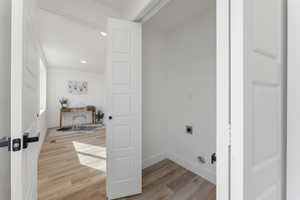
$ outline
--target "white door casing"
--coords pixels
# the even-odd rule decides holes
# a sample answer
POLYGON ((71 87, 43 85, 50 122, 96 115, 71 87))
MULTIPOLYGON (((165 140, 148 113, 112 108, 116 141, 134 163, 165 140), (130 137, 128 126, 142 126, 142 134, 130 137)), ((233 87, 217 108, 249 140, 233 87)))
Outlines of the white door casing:
POLYGON ((300 147, 299 143, 300 139, 300 125, 299 121, 300 117, 300 89, 299 91, 300 79, 299 77, 300 73, 300 36, 300 20, 299 22, 300 14, 299 10, 300 8, 300 1, 296 0, 289 0, 288 3, 288 92, 287 90, 288 96, 287 129, 287 200, 298 200, 300 196, 300 192, 299 188, 300 182, 300 158, 298 155, 300 151, 300 147))
MULTIPOLYGON (((12 31, 11 70, 11 135, 12 139, 18 138, 22 139, 25 133, 29 133, 29 137, 37 136, 37 114, 39 111, 39 59, 35 41, 33 28, 31 25, 34 6, 35 1, 12 0, 12 31)), ((33 200, 37 199, 37 168, 38 148, 38 144, 31 144, 28 148, 23 150, 11 153, 11 200, 33 200)))
POLYGON ((230 87, 230 81, 229 77, 230 71, 230 42, 229 38, 230 34, 230 20, 229 16, 230 12, 229 5, 230 7, 230 0, 217 0, 217 67, 217 115, 217 160, 217 200, 229 200, 230 196, 229 190, 230 182, 229 180, 230 176, 229 170, 230 154, 230 87))
MULTIPOLYGON (((0 114, 0 139, 10 137, 10 93, 10 49, 11 43, 10 45, 11 29, 10 31, 11 23, 11 0, 2 0, 0 3, 0 65, 0 92, 1 90, 0 99, 0 105, 1 109, 0 114)), ((2 200, 10 199, 10 185, 10 153, 7 147, 2 147, 4 148, 0 148, 0 156, 1 160, 0 171, 0 178, 1 182, 0 187, 0 199, 2 200)))
POLYGON ((283 92, 284 86, 283 82, 284 68, 285 67, 284 58, 284 30, 284 0, 276 0, 272 1, 264 0, 232 0, 231 15, 232 23, 232 66, 231 70, 232 84, 232 167, 232 183, 231 188, 232 200, 282 200, 284 195, 283 152, 284 141, 283 130, 283 114, 284 110, 283 101, 283 92))
POLYGON ((137 194, 142 192, 142 183, 141 138, 142 134, 141 123, 141 76, 142 72, 141 55, 141 24, 115 19, 108 19, 108 29, 107 70, 106 68, 107 78, 108 96, 107 101, 108 115, 113 118, 107 121, 107 194, 109 199, 114 199, 137 194))

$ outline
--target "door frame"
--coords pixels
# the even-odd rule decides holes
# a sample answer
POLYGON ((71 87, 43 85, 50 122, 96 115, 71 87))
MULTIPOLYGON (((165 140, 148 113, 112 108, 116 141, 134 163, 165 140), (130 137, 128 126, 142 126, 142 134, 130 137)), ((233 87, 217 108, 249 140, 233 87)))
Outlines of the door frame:
POLYGON ((244 66, 244 0, 229 0, 230 2, 230 43, 230 56, 231 68, 230 72, 231 82, 231 95, 230 93, 231 105, 235 105, 230 107, 231 116, 231 159, 230 157, 231 166, 230 185, 235 187, 230 187, 230 200, 239 200, 244 199, 244 164, 243 160, 244 150, 244 120, 244 69, 240 66, 244 66))
MULTIPOLYGON (((11 126, 11 140, 17 139, 22 137, 22 99, 22 88, 23 84, 22 80, 23 70, 23 42, 24 5, 24 0, 12 0, 11 27, 11 117, 11 126)), ((23 187, 22 182, 23 184, 22 173, 23 173, 22 166, 18 164, 22 163, 22 150, 20 151, 11 151, 11 200, 21 200, 24 196, 23 187)))
POLYGON ((231 100, 230 96, 231 90, 231 75, 230 77, 231 70, 231 66, 230 51, 231 47, 230 40, 231 35, 230 30, 230 0, 216 0, 216 18, 217 32, 216 36, 217 44, 217 68, 216 72, 217 76, 217 116, 216 131, 217 138, 216 142, 217 152, 217 171, 216 169, 217 182, 216 186, 217 192, 217 200, 230 200, 231 198, 230 186, 231 182, 230 174, 231 166, 231 120, 231 100))
MULTIPOLYGON (((216 133, 217 137, 216 141, 217 147, 217 157, 218 157, 216 173, 217 179, 216 186, 217 184, 217 200, 230 200, 231 196, 230 188, 231 180, 231 161, 232 163, 230 144, 231 140, 230 138, 231 106, 231 60, 230 55, 231 43, 230 39, 231 35, 230 21, 231 19, 230 15, 231 11, 231 0, 216 0, 216 17, 217 33, 216 37, 217 43, 216 50, 217 48, 217 74, 217 100, 216 104, 217 108, 217 118, 216 133)), ((148 21, 153 16, 159 12, 163 7, 173 0, 151 0, 149 4, 138 15, 135 19, 136 22, 141 22, 142 24, 148 21)), ((237 130, 240 127, 236 127, 237 130)))
POLYGON ((289 54, 287 55, 288 59, 288 63, 287 86, 287 123, 287 149, 286 156, 287 154, 286 173, 286 199, 291 200, 298 199, 300 194, 299 189, 299 168, 300 160, 296 153, 299 151, 299 146, 298 142, 299 138, 299 127, 298 123, 299 111, 299 107, 298 103, 299 97, 299 91, 297 92, 299 86, 296 84, 300 82, 299 81, 296 76, 297 76, 299 60, 297 53, 296 53, 299 49, 299 40, 296 39, 299 32, 299 28, 297 28, 299 24, 298 19, 299 14, 297 8, 299 8, 299 3, 294 0, 289 0, 287 5, 288 13, 288 20, 287 25, 288 33, 287 37, 288 41, 288 50, 289 54))

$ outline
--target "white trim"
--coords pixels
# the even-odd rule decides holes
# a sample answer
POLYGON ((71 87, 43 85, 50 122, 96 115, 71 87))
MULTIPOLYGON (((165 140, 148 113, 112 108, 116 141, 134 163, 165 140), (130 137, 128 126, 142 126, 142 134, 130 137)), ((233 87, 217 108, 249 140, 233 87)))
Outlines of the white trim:
POLYGON ((230 68, 230 33, 230 16, 230 0, 217 0, 217 106, 217 128, 216 126, 217 134, 217 168, 216 172, 217 176, 217 200, 230 200, 230 192, 229 194, 230 186, 229 160, 230 130, 230 110, 229 112, 230 106, 229 98, 230 88, 230 82, 229 78, 230 68))
POLYGON ((158 163, 159 162, 166 159, 170 160, 174 162, 184 168, 196 174, 210 182, 214 184, 216 184, 216 174, 212 171, 204 167, 200 166, 199 165, 199 164, 196 165, 172 153, 161 153, 156 155, 155 155, 143 161, 143 169, 144 169, 158 163))
POLYGON ((26 193, 25 200, 34 200, 34 195, 35 197, 34 191, 36 191, 34 186, 32 182, 30 182, 30 186, 28 188, 30 189, 26 191, 26 193))
POLYGON ((157 154, 152 156, 151 157, 144 160, 143 159, 143 163, 142 165, 143 169, 151 166, 165 159, 167 159, 166 154, 167 153, 159 153, 161 154, 157 154))
POLYGON ((231 200, 240 200, 244 199, 244 165, 243 161, 244 149, 244 66, 244 0, 231 0, 231 43, 231 106, 231 127, 231 192, 231 200))
MULTIPOLYGON (((12 26, 11 31, 11 123, 11 136, 12 140, 16 138, 21 138, 22 134, 22 89, 23 81, 22 83, 23 67, 23 23, 24 0, 12 0, 12 15, 11 22, 12 26)), ((24 198, 23 184, 23 176, 22 155, 22 151, 15 152, 11 151, 11 200, 20 200, 24 198)))
POLYGON ((149 3, 136 17, 134 21, 142 23, 144 23, 150 19, 156 14, 166 5, 173 0, 151 0, 149 3))
POLYGON ((198 165, 198 164, 196 165, 186 160, 185 159, 175 155, 176 154, 169 153, 167 156, 169 160, 170 160, 176 163, 186 169, 196 174, 210 182, 214 184, 216 184, 216 174, 208 169, 198 165))

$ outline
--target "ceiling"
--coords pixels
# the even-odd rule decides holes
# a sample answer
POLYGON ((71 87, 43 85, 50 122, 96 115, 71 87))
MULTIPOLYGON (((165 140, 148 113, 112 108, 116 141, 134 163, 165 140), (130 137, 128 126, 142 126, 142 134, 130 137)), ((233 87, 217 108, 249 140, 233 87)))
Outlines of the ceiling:
POLYGON ((134 0, 94 0, 105 5, 107 5, 114 8, 115 9, 120 11, 118 12, 122 12, 122 8, 126 6, 129 3, 131 3, 129 2, 134 0))
MULTIPOLYGON (((39 0, 38 25, 39 35, 41 44, 49 68, 66 69, 70 69, 100 73, 105 71, 106 56, 105 52, 106 42, 106 37, 101 36, 100 32, 106 32, 106 25, 108 17, 122 18, 126 18, 125 16, 132 16, 137 14, 150 0, 39 0), (85 65, 80 61, 86 61, 85 65)), ((184 20, 197 14, 204 12, 211 7, 215 6, 215 0, 173 0, 148 22, 156 26, 155 28, 169 31, 180 23, 184 23, 184 20)))
POLYGON ((152 0, 38 0, 38 5, 39 9, 38 14, 38 29, 41 45, 49 68, 66 69, 72 69, 84 71, 90 71, 99 73, 103 73, 105 68, 105 48, 106 38, 101 36, 100 32, 106 32, 106 25, 108 17, 128 19, 133 17, 148 4, 152 0), (84 60, 85 64, 80 63, 84 60))
POLYGON ((132 20, 138 15, 140 11, 141 11, 151 2, 160 1, 162 0, 93 0, 104 5, 107 5, 117 10, 118 10, 121 15, 121 17, 125 19, 132 20))
POLYGON ((64 68, 86 71, 98 72, 100 73, 104 72, 105 60, 105 45, 106 39, 101 37, 100 31, 96 29, 71 21, 61 16, 46 12, 41 12, 40 15, 43 22, 40 26, 40 38, 43 50, 49 67, 61 69, 64 68), (83 60, 88 62, 85 64, 80 63, 83 60))
POLYGON ((117 7, 115 6, 116 0, 39 0, 38 24, 39 34, 41 45, 49 67, 51 68, 64 69, 70 69, 93 72, 99 73, 103 73, 105 68, 105 49, 106 37, 101 36, 101 32, 106 32, 106 23, 108 17, 115 17, 119 18, 120 14, 117 7), (85 61, 88 62, 84 64, 80 61, 85 61))
POLYGON ((105 27, 107 17, 120 17, 120 10, 112 3, 117 0, 39 0, 39 7, 44 10, 49 11, 55 14, 61 15, 70 18, 72 18, 78 21, 83 22, 95 27, 101 28, 105 27), (111 2, 109 5, 108 2, 111 2))

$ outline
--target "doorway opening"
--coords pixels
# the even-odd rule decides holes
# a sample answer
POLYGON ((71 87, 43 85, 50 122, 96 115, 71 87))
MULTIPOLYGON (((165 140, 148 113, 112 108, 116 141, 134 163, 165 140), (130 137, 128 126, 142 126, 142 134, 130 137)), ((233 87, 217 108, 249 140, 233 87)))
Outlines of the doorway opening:
MULTIPOLYGON (((141 144, 142 153, 141 157, 142 173, 142 193, 125 199, 160 199, 164 197, 174 199, 199 199, 216 200, 216 129, 217 125, 216 106, 217 81, 216 52, 216 2, 208 0, 190 0, 186 1, 172 0, 149 19, 141 25, 143 32, 141 39, 143 44, 141 49, 142 61, 142 117, 142 140, 141 144)), ((116 75, 112 81, 123 92, 126 85, 131 77, 133 71, 128 72, 123 60, 123 64, 116 66, 109 74, 110 68, 99 75, 80 71, 69 73, 63 70, 53 69, 48 70, 48 109, 54 107, 61 106, 56 102, 62 97, 66 97, 69 101, 80 103, 86 101, 80 96, 65 96, 62 92, 71 92, 60 86, 76 79, 88 80, 89 93, 101 93, 101 99, 95 96, 83 106, 72 106, 59 108, 64 118, 62 123, 63 127, 49 129, 48 134, 41 151, 39 165, 39 199, 81 199, 86 198, 93 199, 106 198, 109 191, 107 184, 108 171, 115 170, 112 176, 127 179, 113 166, 106 168, 109 161, 108 144, 123 150, 132 143, 131 130, 123 120, 126 113, 133 111, 126 107, 128 102, 124 93, 118 94, 117 101, 110 101, 107 95, 108 84, 103 81, 112 75, 116 75), (71 111, 77 112, 89 105, 95 105, 94 101, 103 102, 105 117, 104 123, 106 127, 97 127, 91 130, 87 129, 73 130, 71 111), (119 133, 120 143, 116 142, 114 133, 119 133), (115 107, 108 107, 112 102, 116 103, 115 107), (70 130, 64 126, 71 126, 70 130), (99 86, 94 88, 93 83, 99 86)), ((123 39, 113 48, 117 48, 119 55, 126 53, 126 43, 123 39)), ((48 118, 48 122, 58 124, 59 113, 56 113, 55 118, 48 118)), ((130 163, 121 161, 119 166, 123 166, 130 169, 130 163)), ((112 32, 107 30, 107 38, 111 37, 112 32)), ((90 61, 82 60, 81 64, 85 65, 90 61)), ((104 54, 109 54, 109 47, 104 54)), ((121 193, 115 195, 121 197, 121 193)))
MULTIPOLYGON (((195 198, 216 199, 216 162, 215 164, 217 119, 216 112, 217 75, 216 58, 216 1, 203 1, 191 0, 185 1, 173 0, 143 24, 143 144, 143 163, 144 167, 148 166, 161 159, 168 159, 196 176, 188 178, 186 184, 190 189, 181 199, 195 198), (189 185, 189 181, 193 182, 193 186, 189 185)), ((165 190, 176 193, 166 185, 165 190)))

